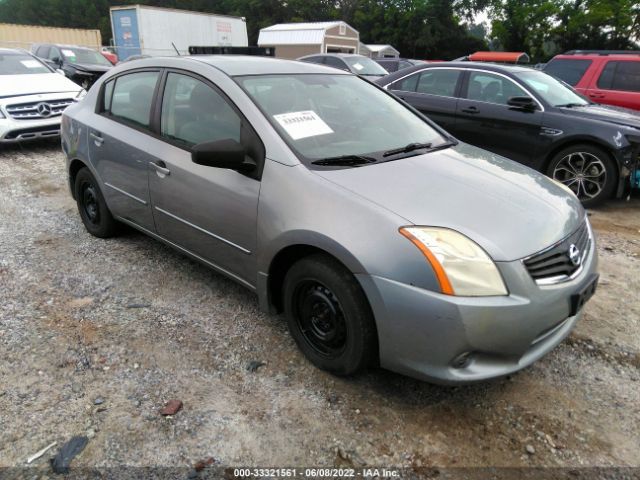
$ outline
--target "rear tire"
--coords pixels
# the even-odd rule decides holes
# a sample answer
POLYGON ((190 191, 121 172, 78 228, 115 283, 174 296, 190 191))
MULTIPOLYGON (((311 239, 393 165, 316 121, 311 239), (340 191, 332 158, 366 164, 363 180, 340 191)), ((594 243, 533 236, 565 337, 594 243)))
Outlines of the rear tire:
POLYGON ((284 306, 290 332, 304 355, 316 366, 338 375, 352 375, 376 363, 378 352, 377 334, 371 308, 359 284, 352 274, 337 261, 326 255, 317 254, 302 259, 293 265, 286 275, 284 283, 284 306))
POLYGON ((618 180, 616 166, 610 155, 604 150, 598 147, 587 144, 577 144, 564 149, 559 152, 552 158, 547 171, 548 176, 568 186, 576 195, 585 207, 593 207, 612 197, 618 180))
POLYGON ((87 167, 82 167, 76 175, 74 187, 76 200, 81 219, 88 232, 97 237, 102 238, 108 238, 114 236, 117 232, 118 224, 111 214, 107 206, 101 191, 95 178, 87 167))

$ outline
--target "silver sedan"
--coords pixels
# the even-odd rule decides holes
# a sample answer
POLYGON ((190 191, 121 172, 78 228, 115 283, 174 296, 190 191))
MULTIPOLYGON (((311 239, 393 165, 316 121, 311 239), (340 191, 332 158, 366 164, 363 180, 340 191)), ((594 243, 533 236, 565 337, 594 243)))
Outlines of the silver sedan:
POLYGON ((314 64, 236 55, 145 59, 124 64, 105 73, 82 101, 64 111, 61 140, 66 156, 71 191, 86 229, 98 237, 111 237, 125 223, 203 263, 254 291, 264 311, 285 313, 292 336, 311 363, 345 376, 375 365, 418 378, 441 383, 464 383, 505 375, 528 366, 562 341, 576 324, 597 283, 597 258, 591 226, 577 198, 562 186, 517 163, 460 142, 406 104, 358 76, 314 64))

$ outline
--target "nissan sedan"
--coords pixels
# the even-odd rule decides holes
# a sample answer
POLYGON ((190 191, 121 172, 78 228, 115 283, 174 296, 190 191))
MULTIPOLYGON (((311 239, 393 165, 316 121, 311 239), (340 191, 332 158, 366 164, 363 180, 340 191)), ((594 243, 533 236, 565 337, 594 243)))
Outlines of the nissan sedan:
POLYGON ((117 234, 119 224, 127 224, 227 276, 256 293, 261 307, 268 312, 284 312, 291 334, 306 357, 318 367, 345 376, 375 365, 428 381, 455 384, 483 380, 512 373, 533 363, 563 340, 579 320, 597 282, 597 259, 592 230, 579 200, 563 186, 529 168, 461 142, 386 91, 350 73, 318 65, 266 58, 233 56, 200 56, 146 59, 117 66, 100 79, 82 102, 64 111, 61 142, 67 158, 70 188, 84 225, 91 234, 104 238, 117 234))

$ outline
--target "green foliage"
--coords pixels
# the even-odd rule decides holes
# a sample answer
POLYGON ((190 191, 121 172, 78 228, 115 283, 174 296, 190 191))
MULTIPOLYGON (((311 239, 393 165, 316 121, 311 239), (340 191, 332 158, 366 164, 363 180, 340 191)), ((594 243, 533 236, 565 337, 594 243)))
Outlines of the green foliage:
POLYGON ((492 46, 507 51, 527 51, 534 61, 542 61, 558 53, 573 49, 623 49, 638 48, 637 42, 640 37, 640 3, 636 0, 495 0, 489 7, 492 24, 492 46))

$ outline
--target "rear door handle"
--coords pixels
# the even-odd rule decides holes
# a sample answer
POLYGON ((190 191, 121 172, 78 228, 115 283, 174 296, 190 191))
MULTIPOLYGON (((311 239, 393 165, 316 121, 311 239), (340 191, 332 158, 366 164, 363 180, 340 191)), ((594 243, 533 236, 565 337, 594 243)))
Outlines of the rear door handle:
POLYGON ((464 108, 461 111, 464 113, 472 114, 476 114, 480 113, 479 109, 477 107, 473 106, 468 106, 470 107, 464 108))
POLYGON ((166 176, 170 175, 170 171, 166 166, 165 162, 160 160, 161 161, 154 162, 150 162, 151 166, 153 166, 158 174, 160 175, 158 176, 166 176))
POLYGON ((94 142, 96 146, 100 146, 104 143, 104 139, 99 132, 92 132, 94 131, 90 132, 90 135, 94 142))

